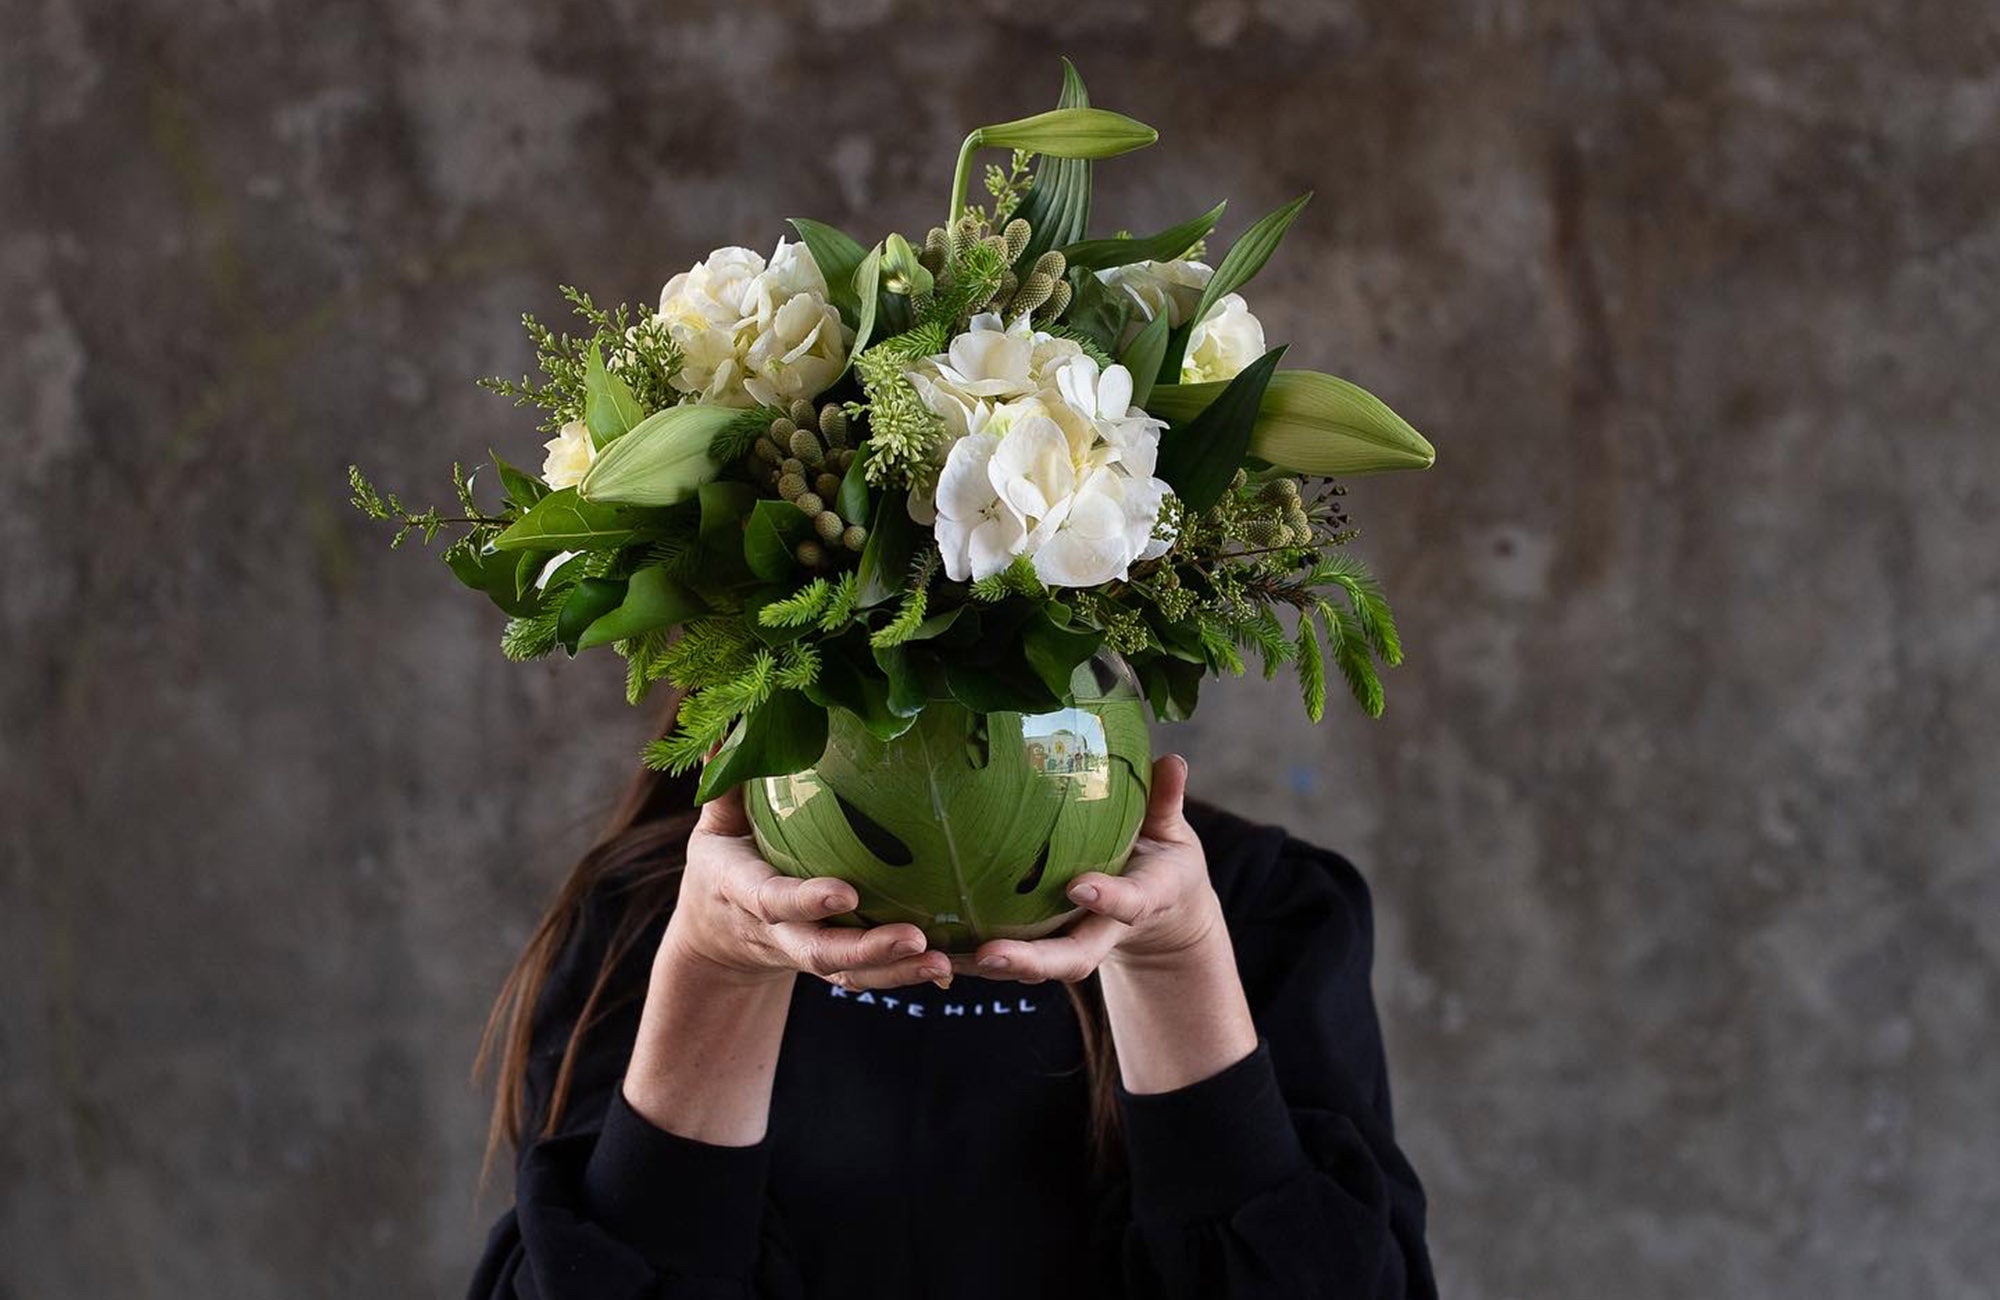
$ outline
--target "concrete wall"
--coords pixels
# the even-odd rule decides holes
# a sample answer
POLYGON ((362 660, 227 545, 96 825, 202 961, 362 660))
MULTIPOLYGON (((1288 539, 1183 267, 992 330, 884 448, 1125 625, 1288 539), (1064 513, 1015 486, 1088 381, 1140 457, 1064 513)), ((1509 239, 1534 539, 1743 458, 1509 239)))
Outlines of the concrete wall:
POLYGON ((1105 102, 1157 124, 1165 147, 1101 169, 1101 222, 1146 229, 1229 197, 1227 233, 1305 187, 1319 195, 1253 299, 1294 360, 1351 375, 1391 399, 1441 448, 1432 474, 1354 483, 1350 500, 1413 648, 1377 724, 1346 708, 1309 728, 1282 684, 1228 683, 1177 733, 1202 791, 1346 849, 1375 881, 1383 942, 1378 974, 1406 1142, 1434 1195, 1434 1252, 1451 1296, 1977 1297, 2000 1287, 2000 798, 2000 529, 1994 420, 2000 340, 2000 16, 1983 3, 1259 3, 661 4, 6 0, 1 48, 0 655, 0 1297, 453 1295, 501 1198, 472 1207, 482 1111, 465 1078, 478 1019, 535 911, 627 766, 645 723, 622 706, 615 662, 517 668, 497 656, 498 620, 419 555, 391 555, 341 500, 353 459, 416 497, 490 444, 533 459, 532 424, 467 381, 526 366, 517 313, 555 314, 558 280, 641 299, 714 244, 772 242, 791 213, 870 231, 929 224, 964 128, 1049 103, 1066 50, 1105 102))

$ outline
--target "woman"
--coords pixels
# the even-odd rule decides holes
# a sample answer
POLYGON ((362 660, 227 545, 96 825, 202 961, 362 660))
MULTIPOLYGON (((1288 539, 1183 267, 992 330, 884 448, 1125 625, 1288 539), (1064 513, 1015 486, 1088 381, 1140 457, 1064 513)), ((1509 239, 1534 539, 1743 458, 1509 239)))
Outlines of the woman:
POLYGON ((480 1055, 502 1062, 488 1160, 504 1136, 518 1145, 516 1204, 493 1229, 470 1296, 579 1300, 829 1297, 1194 1298, 1433 1296, 1419 1183, 1393 1141, 1384 1058, 1369 983, 1372 937, 1367 888, 1346 860, 1202 804, 1183 804, 1187 765, 1174 756, 1156 763, 1147 817, 1125 873, 1080 875, 1068 892, 1084 915, 1056 938, 990 942, 968 957, 926 951, 917 927, 829 925, 858 900, 843 881, 781 877, 759 858, 736 795, 691 812, 691 782, 645 774, 563 888, 501 992, 480 1055))

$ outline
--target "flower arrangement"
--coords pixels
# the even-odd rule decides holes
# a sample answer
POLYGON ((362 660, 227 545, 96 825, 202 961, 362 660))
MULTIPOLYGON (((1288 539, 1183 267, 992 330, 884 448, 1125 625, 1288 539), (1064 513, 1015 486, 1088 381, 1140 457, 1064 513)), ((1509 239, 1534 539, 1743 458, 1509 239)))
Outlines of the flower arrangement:
POLYGON ((944 222, 916 241, 894 233, 871 245, 805 218, 770 253, 723 247, 667 281, 656 305, 608 309, 565 289, 582 328, 560 333, 524 317, 542 375, 485 385, 544 415, 540 474, 491 456, 496 493, 454 466, 460 511, 412 510, 352 469, 353 503, 406 537, 462 529, 442 553, 453 573, 509 616, 501 647, 514 660, 608 646, 625 660, 631 701, 664 679, 686 691, 676 731, 647 748, 647 763, 676 771, 702 764, 701 799, 749 779, 800 772, 820 761, 834 717, 885 743, 911 730, 930 703, 948 700, 973 715, 1041 713, 1073 703, 1077 669, 1108 650, 1124 658, 1156 718, 1187 717, 1207 675, 1292 669, 1314 720, 1324 711, 1329 661, 1371 715, 1384 705, 1377 665, 1401 660, 1395 624, 1375 578, 1345 547, 1354 536, 1336 478, 1432 463, 1430 444, 1376 398, 1334 376, 1285 368, 1244 292, 1307 203, 1304 196, 1253 223, 1213 265, 1204 253, 1223 206, 1153 234, 1090 236, 1092 163, 1154 143, 1152 128, 1090 104, 1069 65, 1057 110, 971 132, 960 154, 944 222), (985 201, 967 201, 978 150, 1007 150, 1008 163, 985 168, 985 201))

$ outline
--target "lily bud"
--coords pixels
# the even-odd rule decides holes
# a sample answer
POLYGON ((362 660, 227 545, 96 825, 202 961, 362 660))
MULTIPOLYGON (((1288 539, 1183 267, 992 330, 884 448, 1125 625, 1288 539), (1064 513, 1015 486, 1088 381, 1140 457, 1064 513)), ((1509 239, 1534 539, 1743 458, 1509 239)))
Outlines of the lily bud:
POLYGON ((670 506, 692 498, 701 485, 714 479, 722 467, 710 452, 712 440, 728 426, 746 415, 741 409, 705 404, 692 404, 665 409, 648 417, 601 451, 577 487, 583 500, 649 506, 670 506))

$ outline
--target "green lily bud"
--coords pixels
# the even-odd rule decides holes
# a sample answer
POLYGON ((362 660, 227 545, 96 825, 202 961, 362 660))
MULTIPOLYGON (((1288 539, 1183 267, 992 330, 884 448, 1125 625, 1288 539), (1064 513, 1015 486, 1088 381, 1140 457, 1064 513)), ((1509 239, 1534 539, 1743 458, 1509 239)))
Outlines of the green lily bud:
POLYGON ((928 294, 934 285, 934 275, 922 264, 921 255, 901 234, 890 234, 883 244, 883 285, 889 292, 913 298, 928 294))
MULTIPOLYGON (((1416 430, 1373 395, 1347 381, 1318 372, 1281 370, 1273 376, 1262 397, 1246 453, 1295 473, 1338 476, 1390 470, 1430 468, 1436 458, 1433 446, 1416 430)), ((1192 419, 1221 393, 1226 384, 1218 382, 1186 385, 1156 385, 1145 405, 1149 414, 1177 423, 1192 419)))
POLYGON ((578 486, 578 496, 587 501, 653 506, 673 505, 692 498, 701 485, 714 479, 722 467, 709 451, 714 437, 746 413, 736 408, 699 404, 667 408, 646 418, 600 452, 578 486))
POLYGON ((1032 116, 975 130, 970 137, 976 147, 1016 148, 1056 157, 1088 159, 1110 158, 1157 142, 1157 130, 1120 113, 1095 108, 1060 108, 1032 116))

